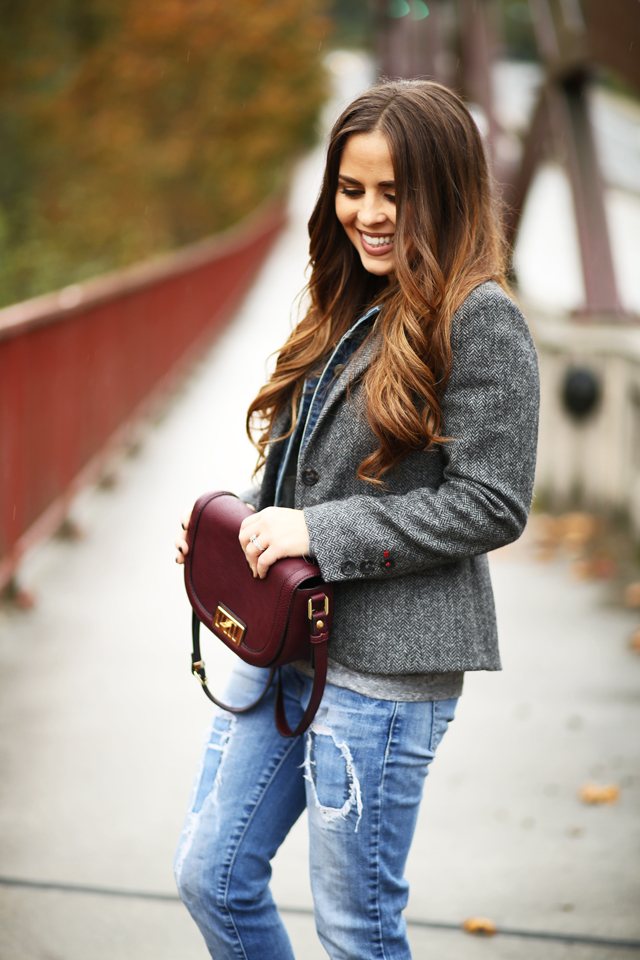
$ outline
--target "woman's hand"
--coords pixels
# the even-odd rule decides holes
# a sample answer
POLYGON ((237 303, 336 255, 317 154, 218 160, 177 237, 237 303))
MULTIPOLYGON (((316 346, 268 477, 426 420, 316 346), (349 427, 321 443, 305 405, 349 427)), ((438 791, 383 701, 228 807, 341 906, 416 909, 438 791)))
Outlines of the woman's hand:
POLYGON ((263 579, 267 574, 269 568, 276 560, 286 557, 297 557, 307 555, 309 547, 309 535, 303 511, 279 507, 269 507, 243 520, 240 531, 239 539, 254 576, 263 579), (257 538, 252 542, 251 537, 257 538))
POLYGON ((191 515, 191 511, 186 511, 181 518, 181 526, 174 543, 178 553, 174 561, 179 564, 183 564, 185 556, 188 552, 188 546, 186 537, 191 515))

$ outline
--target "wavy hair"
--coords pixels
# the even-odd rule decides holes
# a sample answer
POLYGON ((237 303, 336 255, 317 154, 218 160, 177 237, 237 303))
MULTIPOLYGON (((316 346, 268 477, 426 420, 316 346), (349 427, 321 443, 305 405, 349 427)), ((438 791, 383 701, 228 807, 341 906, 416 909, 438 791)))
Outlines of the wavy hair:
POLYGON ((461 99, 449 89, 431 80, 384 81, 360 95, 342 114, 331 131, 321 193, 309 222, 310 252, 309 308, 280 351, 274 373, 249 407, 246 427, 251 438, 256 420, 263 430, 256 442, 262 466, 275 417, 290 404, 296 409, 305 377, 322 365, 342 335, 370 305, 383 304, 373 332, 381 345, 363 378, 367 418, 379 446, 359 465, 358 478, 380 485, 382 476, 406 455, 445 441, 440 400, 452 366, 450 331, 452 316, 476 285, 493 279, 507 290, 505 247, 482 142, 476 124, 461 99), (367 272, 334 211, 341 155, 349 136, 380 131, 387 139, 396 181, 395 274, 379 277, 367 272))

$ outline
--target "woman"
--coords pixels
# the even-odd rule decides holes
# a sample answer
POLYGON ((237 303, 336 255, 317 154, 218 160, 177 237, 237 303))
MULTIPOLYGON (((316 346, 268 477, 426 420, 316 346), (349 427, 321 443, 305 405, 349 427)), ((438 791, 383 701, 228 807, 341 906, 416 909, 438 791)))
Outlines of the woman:
MULTIPOLYGON (((481 140, 467 109, 455 94, 434 82, 382 82, 347 108, 332 130, 322 191, 310 222, 310 308, 280 352, 275 372, 250 407, 249 418, 262 417, 265 427, 258 445, 266 465, 260 491, 245 496, 258 510, 243 523, 239 540, 255 576, 264 577, 278 557, 312 555, 335 590, 328 682, 320 709, 307 735, 292 741, 279 737, 273 723, 273 693, 248 715, 215 714, 176 860, 178 886, 215 959, 284 960, 294 955, 269 891, 270 860, 306 806, 309 818, 311 877, 318 934, 332 960, 411 957, 402 914, 409 893, 404 871, 428 766, 454 712, 465 670, 499 670, 495 617, 486 552, 518 538, 526 523, 532 492, 536 442, 538 391, 536 354, 524 319, 506 292, 505 263, 481 140)), ((293 725, 301 716, 312 689, 311 666, 304 662, 284 668, 287 715, 293 725)), ((250 702, 260 691, 264 672, 239 664, 226 695, 237 705, 250 702)), ((187 546, 182 532, 176 542, 181 562, 187 546)))

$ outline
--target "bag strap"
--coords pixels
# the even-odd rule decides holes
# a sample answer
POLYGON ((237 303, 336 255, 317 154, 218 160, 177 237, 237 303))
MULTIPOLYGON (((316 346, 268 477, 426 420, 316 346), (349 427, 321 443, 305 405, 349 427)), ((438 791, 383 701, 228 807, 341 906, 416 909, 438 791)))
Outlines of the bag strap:
POLYGON ((256 700, 244 707, 234 707, 226 704, 216 698, 208 688, 204 662, 201 657, 200 642, 200 621, 194 610, 192 616, 192 641, 193 645, 192 658, 192 672, 200 681, 205 695, 217 706, 232 713, 245 713, 254 707, 262 700, 273 680, 276 670, 275 666, 271 668, 265 688, 256 700))
POLYGON ((313 720, 322 699, 326 682, 327 664, 327 645, 329 637, 326 609, 326 595, 320 592, 309 599, 310 638, 313 648, 314 681, 310 700, 304 714, 295 730, 291 730, 286 718, 280 668, 272 666, 264 689, 256 700, 248 705, 241 707, 233 707, 223 703, 214 696, 208 688, 204 662, 201 657, 200 638, 200 621, 195 612, 192 612, 192 672, 200 681, 205 694, 214 704, 227 711, 234 713, 244 713, 256 706, 266 694, 278 669, 275 705, 274 709, 276 727, 281 736, 288 738, 299 736, 307 730, 313 720))
POLYGON ((293 732, 286 719, 280 667, 278 671, 275 706, 275 721, 276 727, 281 736, 288 738, 299 736, 307 730, 314 718, 323 696, 326 681, 327 665, 327 646, 329 635, 326 610, 326 594, 316 594, 309 600, 310 640, 313 646, 313 653, 314 679, 310 701, 300 722, 293 732))

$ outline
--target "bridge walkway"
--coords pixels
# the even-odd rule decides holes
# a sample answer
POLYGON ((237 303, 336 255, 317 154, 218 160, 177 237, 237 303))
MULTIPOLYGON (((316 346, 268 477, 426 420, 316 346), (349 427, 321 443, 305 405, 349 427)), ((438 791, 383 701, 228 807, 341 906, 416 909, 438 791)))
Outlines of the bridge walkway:
MULTIPOLYGON (((234 321, 134 456, 120 460, 104 483, 77 500, 73 514, 85 536, 78 540, 53 540, 30 557, 21 574, 37 596, 37 607, 26 613, 6 607, 0 611, 0 751, 1 757, 0 956, 6 960, 202 960, 207 955, 195 927, 176 897, 171 872, 172 857, 210 709, 189 672, 189 612, 171 545, 178 515, 203 489, 245 487, 255 454, 243 435, 244 410, 265 376, 264 358, 281 344, 289 327, 289 308, 304 279, 307 207, 315 192, 320 159, 314 155, 299 168, 293 190, 291 219, 234 321)), ((544 565, 536 560, 531 538, 492 557, 505 672, 468 676, 457 719, 443 743, 430 776, 408 870, 412 890, 407 915, 415 958, 447 960, 590 960, 640 955, 638 850, 640 774, 637 733, 640 707, 640 659, 627 647, 635 616, 608 603, 607 585, 573 580, 569 562, 560 556, 544 565), (586 807, 577 794, 586 780, 620 785, 618 803, 586 807), (461 933, 459 923, 472 916, 490 917, 507 933, 483 940, 461 933)), ((273 887, 300 959, 318 960, 326 955, 315 938, 306 870, 306 829, 303 817, 276 858, 273 887)), ((207 665, 221 684, 229 663, 222 655, 207 665)))

